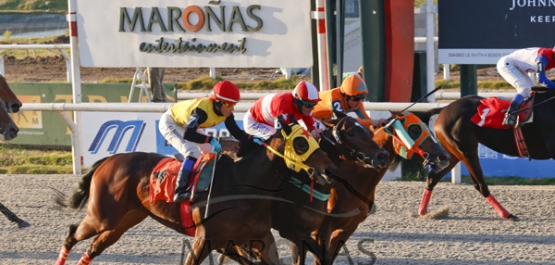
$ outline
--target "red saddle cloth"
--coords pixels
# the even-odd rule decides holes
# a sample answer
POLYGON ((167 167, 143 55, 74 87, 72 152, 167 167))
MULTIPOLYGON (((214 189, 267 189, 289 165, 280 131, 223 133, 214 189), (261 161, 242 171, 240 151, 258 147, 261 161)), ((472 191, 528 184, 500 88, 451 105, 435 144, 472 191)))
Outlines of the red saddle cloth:
MULTIPOLYGON (((163 200, 169 203, 173 203, 173 196, 174 198, 176 180, 182 163, 174 158, 164 158, 154 168, 150 177, 149 193, 151 204, 159 200, 163 200)), ((192 218, 192 212, 189 199, 180 203, 180 214, 183 226, 187 235, 195 237, 195 225, 192 218)), ((196 185, 204 167, 199 166, 215 157, 213 154, 208 154, 200 159, 198 159, 188 180, 188 187, 192 184, 196 185)))
MULTIPOLYGON (((477 112, 471 119, 472 122, 481 127, 486 127, 498 129, 510 129, 514 127, 508 126, 501 125, 503 120, 506 112, 509 108, 510 104, 510 100, 502 99, 495 97, 491 97, 480 100, 481 104, 477 108, 477 112)), ((532 114, 532 110, 530 107, 527 111, 523 111, 518 113, 519 117, 519 125, 531 118, 532 114)), ((519 109, 528 108, 534 100, 526 100, 519 109)))

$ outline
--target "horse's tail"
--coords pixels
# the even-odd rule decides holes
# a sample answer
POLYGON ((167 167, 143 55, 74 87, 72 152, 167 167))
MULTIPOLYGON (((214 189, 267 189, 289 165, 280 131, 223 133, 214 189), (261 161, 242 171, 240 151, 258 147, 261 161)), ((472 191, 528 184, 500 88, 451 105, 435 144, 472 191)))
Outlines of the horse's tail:
POLYGON ((66 195, 62 192, 56 189, 52 188, 54 192, 54 202, 61 208, 67 208, 74 209, 78 211, 82 209, 88 201, 92 177, 97 169, 108 157, 102 159, 97 161, 92 167, 82 178, 77 189, 74 192, 67 203, 65 202, 66 195))
POLYGON ((428 124, 430 120, 431 116, 438 114, 439 114, 443 107, 439 108, 435 108, 425 112, 413 112, 421 121, 427 124, 428 124))

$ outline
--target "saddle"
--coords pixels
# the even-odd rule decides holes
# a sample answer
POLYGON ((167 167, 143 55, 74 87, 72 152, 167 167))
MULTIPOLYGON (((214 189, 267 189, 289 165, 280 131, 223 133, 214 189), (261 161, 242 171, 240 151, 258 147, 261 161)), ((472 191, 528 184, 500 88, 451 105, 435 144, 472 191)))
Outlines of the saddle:
MULTIPOLYGON (((176 179, 182 162, 174 158, 164 158, 156 165, 150 177, 149 193, 150 197, 150 203, 152 204, 160 200, 166 201, 168 203, 173 203, 173 199, 175 190, 176 179)), ((216 154, 212 153, 203 155, 195 164, 187 185, 194 185, 191 190, 195 193, 208 190, 211 180, 216 154)), ((195 236, 196 227, 192 218, 191 201, 185 200, 180 203, 180 213, 182 224, 187 235, 195 236)))
MULTIPOLYGON (((158 200, 164 200, 169 203, 173 202, 173 198, 175 190, 176 179, 182 162, 174 158, 164 158, 156 165, 150 177, 150 202, 153 203, 158 200)), ((188 181, 188 186, 193 185, 192 189, 193 193, 207 191, 210 185, 214 164, 215 153, 211 153, 204 155, 196 161, 188 181)))
MULTIPOLYGON (((514 127, 502 125, 502 121, 510 105, 511 99, 495 97, 490 97, 481 100, 476 113, 471 119, 473 123, 481 127, 486 127, 498 129, 510 129, 514 127)), ((519 108, 517 115, 517 127, 524 125, 524 124, 533 122, 533 104, 535 95, 535 91, 532 91, 529 96, 524 99, 523 102, 519 108)))
POLYGON ((520 157, 530 158, 530 156, 522 132, 521 127, 525 124, 533 122, 533 108, 535 95, 536 91, 532 91, 529 96, 524 99, 523 102, 519 108, 516 118, 517 122, 515 127, 501 125, 506 112, 509 108, 510 103, 510 99, 494 97, 487 98, 480 100, 481 104, 477 108, 477 113, 470 119, 473 123, 481 127, 485 127, 504 130, 507 129, 513 129, 514 138, 520 157))

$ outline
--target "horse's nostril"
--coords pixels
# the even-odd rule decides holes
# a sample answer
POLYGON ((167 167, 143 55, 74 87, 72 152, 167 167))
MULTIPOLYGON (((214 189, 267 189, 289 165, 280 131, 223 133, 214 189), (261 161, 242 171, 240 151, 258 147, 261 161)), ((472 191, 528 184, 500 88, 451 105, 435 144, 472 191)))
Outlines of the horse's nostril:
POLYGON ((15 103, 10 106, 11 111, 15 113, 16 111, 17 113, 22 105, 21 103, 17 104, 19 103, 15 103))

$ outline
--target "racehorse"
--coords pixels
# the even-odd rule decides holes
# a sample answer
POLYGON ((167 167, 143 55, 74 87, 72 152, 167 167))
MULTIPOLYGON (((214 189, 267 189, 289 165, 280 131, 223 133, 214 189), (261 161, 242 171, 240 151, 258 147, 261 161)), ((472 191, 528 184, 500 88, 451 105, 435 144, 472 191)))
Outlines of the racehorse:
MULTIPOLYGON (((402 158, 419 161, 430 171, 440 171, 449 164, 449 154, 438 143, 428 128, 420 119, 410 112, 399 113, 392 111, 392 117, 388 125, 376 129, 372 127, 374 134, 373 140, 388 152, 391 163, 389 167, 379 168, 371 168, 363 167, 351 161, 345 161, 339 166, 338 175, 347 176, 341 184, 335 184, 328 202, 328 214, 314 236, 319 239, 320 244, 325 245, 331 256, 331 264, 335 260, 341 248, 357 228, 359 224, 363 222, 369 214, 375 212, 375 195, 376 187, 383 177, 388 169, 394 169, 400 162, 402 158)), ((316 265, 330 262, 322 262, 316 255, 315 260, 316 265)))
MULTIPOLYGON (((13 113, 18 112, 22 104, 11 89, 6 80, 4 76, 0 74, 0 134, 2 134, 4 140, 10 140, 16 137, 19 130, 9 113, 13 113)), ((20 218, 6 207, 0 203, 0 211, 11 221, 17 223, 19 228, 24 228, 30 226, 30 224, 20 218)))
MULTIPOLYGON (((282 128, 264 144, 266 148, 248 143, 241 144, 241 148, 249 149, 248 152, 240 151, 244 156, 236 161, 224 155, 217 162, 210 193, 214 203, 210 203, 211 215, 203 216, 207 203, 207 193, 202 193, 191 205, 194 224, 196 228, 192 253, 188 254, 185 264, 199 264, 214 250, 223 251, 231 244, 246 244, 252 241, 264 242, 258 250, 265 264, 274 264, 270 257, 278 257, 271 231, 270 198, 283 184, 276 176, 276 171, 280 175, 298 175, 309 174, 320 182, 326 181, 325 171, 336 169, 309 133, 297 124, 290 126, 279 117, 279 122, 282 128)), ((123 233, 149 216, 166 226, 180 233, 186 233, 179 212, 180 205, 163 201, 149 202, 149 176, 155 167, 165 156, 153 153, 134 152, 119 154, 97 161, 88 173, 83 176, 78 188, 65 206, 64 197, 59 197, 57 203, 62 206, 80 210, 88 202, 87 215, 80 224, 70 226, 69 236, 65 239, 56 265, 63 265, 71 249, 78 242, 96 236, 87 251, 83 255, 79 264, 87 264, 120 238, 123 233)))
MULTIPOLYGON (((301 179, 294 179, 287 176, 279 176, 287 180, 288 184, 285 189, 275 195, 284 200, 274 200, 272 204, 272 228, 278 230, 281 237, 288 239, 292 242, 291 246, 293 253, 300 253, 299 258, 294 254, 294 264, 304 264, 306 251, 302 251, 306 247, 323 261, 330 261, 329 253, 311 237, 310 233, 320 227, 326 215, 327 200, 330 195, 333 181, 322 185, 314 185, 312 180, 307 178, 301 179)), ((350 116, 346 116, 328 123, 329 127, 323 133, 319 143, 322 150, 326 152, 335 165, 341 167, 342 161, 349 160, 364 167, 383 168, 389 164, 387 152, 372 140, 373 133, 350 116)), ((337 174, 341 181, 347 181, 351 178, 360 176, 337 174)))
MULTIPOLYGON (((478 149, 479 143, 497 152, 511 156, 521 156, 519 149, 515 143, 515 130, 509 128, 503 129, 482 127, 474 123, 472 119, 477 113, 482 100, 486 99, 475 95, 471 95, 459 99, 442 108, 435 109, 419 114, 424 121, 434 114, 438 114, 434 129, 439 142, 451 153, 451 161, 449 166, 443 170, 428 175, 425 188, 419 209, 420 214, 426 214, 428 205, 433 189, 440 180, 446 174, 460 161, 466 166, 471 176, 475 188, 492 206, 500 217, 516 221, 517 217, 507 211, 495 198, 491 193, 485 181, 479 160, 478 149)), ((555 159, 555 101, 555 90, 534 87, 535 97, 531 109, 533 113, 533 122, 520 126, 528 154, 530 159, 555 159)))

